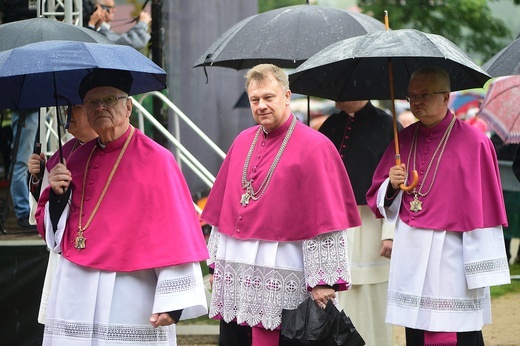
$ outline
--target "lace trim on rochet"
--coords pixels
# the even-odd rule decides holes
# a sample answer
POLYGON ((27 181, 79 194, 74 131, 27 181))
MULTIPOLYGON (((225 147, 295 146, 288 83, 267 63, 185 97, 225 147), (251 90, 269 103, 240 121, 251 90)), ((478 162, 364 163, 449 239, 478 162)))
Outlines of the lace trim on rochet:
POLYGON ((509 271, 509 266, 506 257, 497 258, 486 260, 479 261, 465 264, 464 269, 467 276, 471 276, 488 273, 504 271, 505 270, 509 271))
MULTIPOLYGON (((280 326, 282 309, 295 309, 309 294, 307 287, 313 287, 321 283, 333 285, 339 281, 350 282, 345 230, 321 235, 311 240, 303 242, 304 272, 228 261, 216 260, 213 281, 213 288, 210 312, 210 317, 220 316, 228 322, 236 319, 238 323, 246 323, 251 326, 262 325, 266 328, 272 330, 280 326)), ((211 254, 212 241, 208 245, 211 254)))
POLYGON ((156 293, 158 295, 164 295, 181 292, 185 292, 193 290, 197 287, 197 281, 195 276, 189 274, 189 276, 174 278, 160 280, 157 284, 156 293))
POLYGON ((126 325, 113 325, 97 323, 86 323, 71 321, 56 320, 52 319, 46 321, 45 328, 45 335, 56 338, 64 338, 80 340, 118 341, 135 344, 139 344, 147 342, 164 342, 164 345, 169 345, 168 340, 175 338, 175 330, 171 327, 161 327, 156 329, 152 326, 126 325))
POLYGON ((389 290, 387 299, 389 304, 405 307, 414 307, 425 310, 436 311, 443 311, 464 312, 479 311, 483 309, 483 306, 489 304, 489 296, 472 299, 463 298, 459 299, 455 298, 439 298, 423 297, 416 295, 407 294, 400 292, 389 290))

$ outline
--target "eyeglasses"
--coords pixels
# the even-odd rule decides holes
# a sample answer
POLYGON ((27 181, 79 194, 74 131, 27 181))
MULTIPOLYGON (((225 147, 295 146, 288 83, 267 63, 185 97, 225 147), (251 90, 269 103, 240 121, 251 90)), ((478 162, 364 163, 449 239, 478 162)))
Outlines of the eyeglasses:
POLYGON ((100 7, 104 10, 108 12, 110 12, 116 7, 114 6, 100 5, 100 7))
POLYGON ((414 95, 410 95, 406 97, 406 100, 409 102, 413 102, 417 101, 421 102, 422 101, 426 101, 430 99, 432 95, 448 93, 448 91, 436 91, 438 92, 425 93, 421 93, 414 95))
POLYGON ((93 99, 85 100, 84 104, 85 104, 87 108, 92 109, 97 109, 100 104, 104 107, 114 107, 117 103, 118 100, 123 99, 127 99, 128 97, 127 95, 123 95, 118 97, 112 96, 105 97, 100 99, 93 99))

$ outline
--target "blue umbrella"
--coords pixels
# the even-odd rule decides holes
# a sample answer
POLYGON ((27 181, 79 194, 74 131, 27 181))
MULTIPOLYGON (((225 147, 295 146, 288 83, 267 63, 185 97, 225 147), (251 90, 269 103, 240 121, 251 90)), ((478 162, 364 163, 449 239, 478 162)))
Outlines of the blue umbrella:
POLYGON ((0 53, 0 109, 14 109, 43 107, 76 104, 83 103, 77 91, 82 78, 94 69, 111 69, 131 71, 133 79, 132 87, 129 94, 133 95, 155 90, 161 90, 167 87, 165 71, 140 52, 129 46, 69 41, 47 41, 29 44, 0 53))
MULTIPOLYGON (((145 92, 163 89, 167 87, 165 71, 141 53, 130 46, 70 41, 44 41, 25 45, 12 49, 0 52, 0 109, 20 109, 79 104, 83 102, 78 93, 79 84, 84 77, 94 69, 110 69, 130 71, 132 75, 133 80, 129 95, 133 95, 145 92)), ((61 162, 61 142, 58 141, 61 162)), ((58 122, 60 117, 58 113, 58 122)))

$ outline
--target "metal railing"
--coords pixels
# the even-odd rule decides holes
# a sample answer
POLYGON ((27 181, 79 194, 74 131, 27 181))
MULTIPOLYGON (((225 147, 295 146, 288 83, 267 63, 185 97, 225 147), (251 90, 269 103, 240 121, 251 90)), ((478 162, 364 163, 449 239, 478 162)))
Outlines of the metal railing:
MULTIPOLYGON (((217 155, 222 159, 227 155, 220 148, 169 99, 162 93, 155 91, 139 95, 138 99, 131 97, 138 123, 137 127, 144 133, 145 131, 145 121, 162 134, 166 139, 174 148, 174 154, 181 169, 185 166, 191 170, 208 188, 212 187, 216 177, 181 143, 181 135, 179 127, 181 121, 191 129, 201 139, 200 143, 205 143, 217 155), (168 131, 141 103, 148 98, 157 98, 161 100, 164 106, 168 107, 173 113, 174 134, 168 131)), ((48 157, 58 150, 58 144, 57 117, 55 107, 43 109, 47 111, 42 113, 41 124, 44 124, 41 135, 42 149, 48 157)), ((71 136, 63 128, 61 131, 61 141, 63 145, 71 136)), ((195 205, 198 212, 202 211, 195 205)))
POLYGON ((190 168, 205 184, 210 189, 213 185, 215 178, 205 167, 202 163, 191 154, 181 143, 181 137, 179 124, 181 120, 197 135, 200 137, 201 141, 209 146, 220 158, 224 159, 226 154, 195 124, 169 99, 162 92, 154 91, 139 95, 139 100, 132 98, 133 104, 137 111, 138 123, 139 128, 144 132, 144 121, 145 119, 167 139, 169 143, 175 147, 175 156, 182 169, 183 163, 190 168), (173 118, 174 134, 170 133, 161 123, 154 118, 142 104, 145 98, 155 97, 161 100, 163 104, 169 108, 173 113, 173 118))

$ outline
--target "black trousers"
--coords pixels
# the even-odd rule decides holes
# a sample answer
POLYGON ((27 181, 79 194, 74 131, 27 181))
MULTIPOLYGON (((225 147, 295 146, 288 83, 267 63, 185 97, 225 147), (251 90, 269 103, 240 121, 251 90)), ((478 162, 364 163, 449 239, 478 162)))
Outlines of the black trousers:
POLYGON ((231 322, 227 323, 222 320, 220 321, 219 336, 219 346, 250 346, 252 341, 252 334, 251 327, 238 325, 236 322, 231 322))
MULTIPOLYGON (((474 331, 470 332, 457 332, 457 346, 485 346, 484 341, 482 331, 474 331)), ((405 328, 406 338, 406 346, 424 346, 424 331, 410 328, 405 328)))

